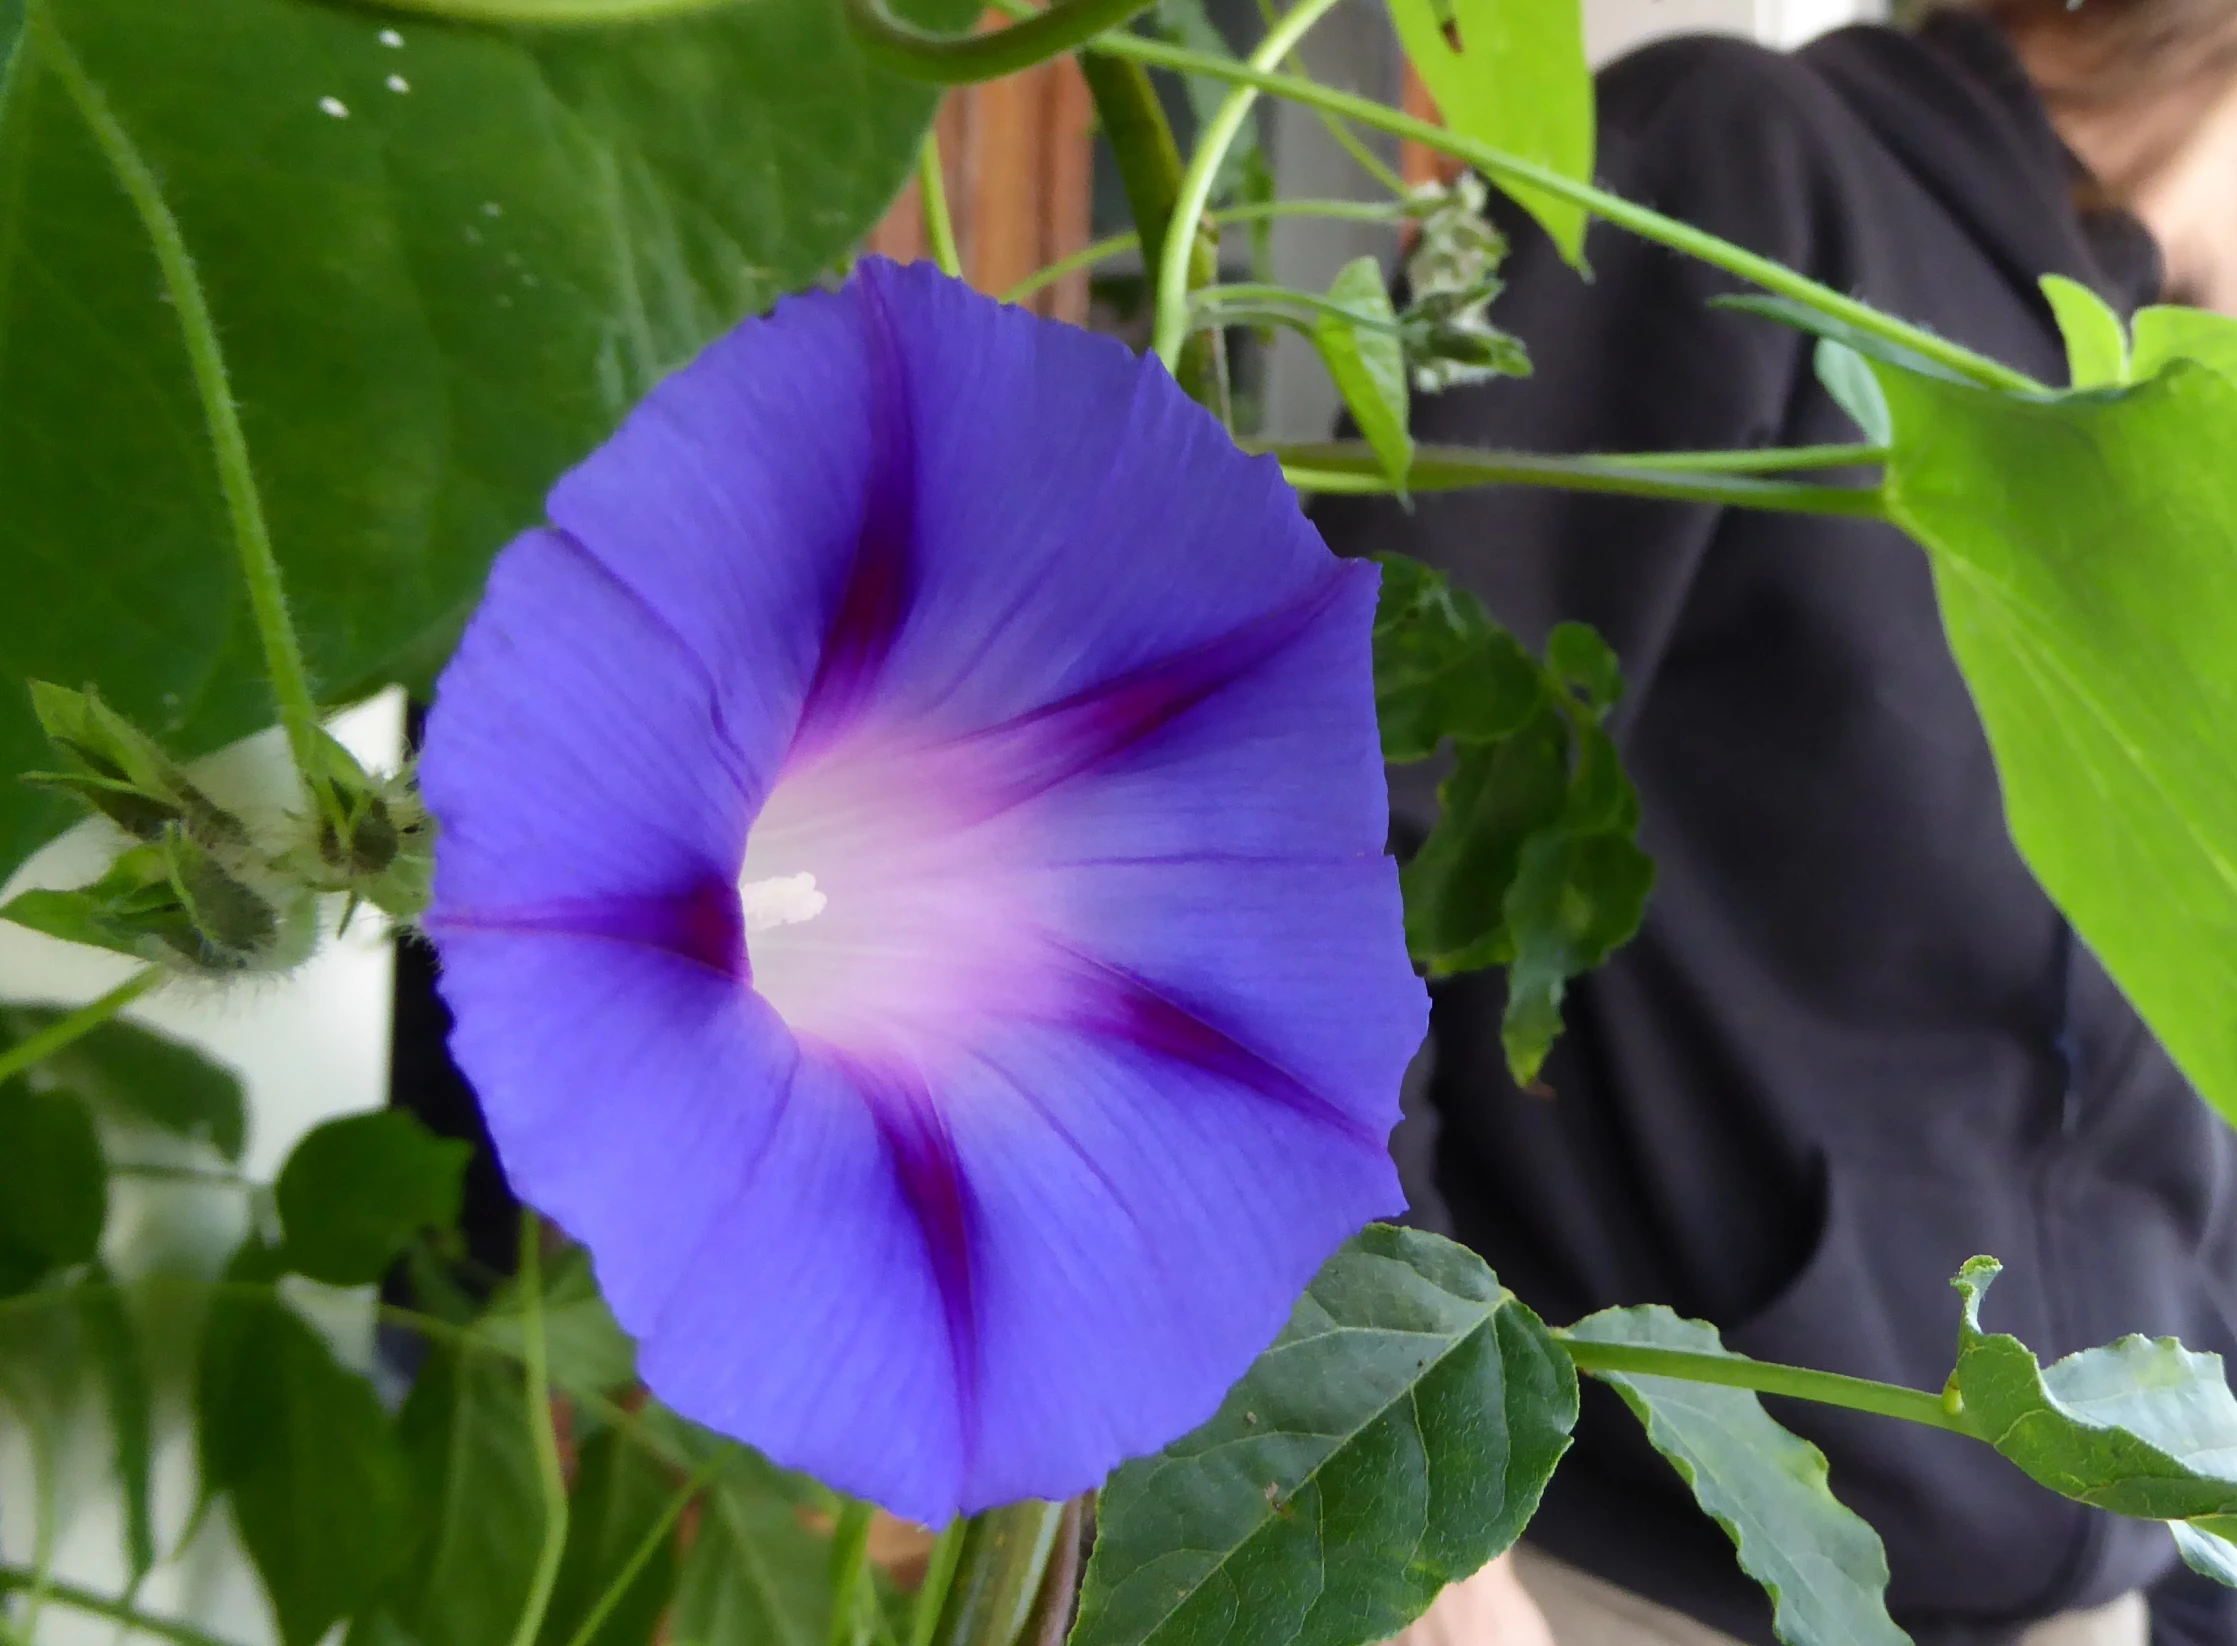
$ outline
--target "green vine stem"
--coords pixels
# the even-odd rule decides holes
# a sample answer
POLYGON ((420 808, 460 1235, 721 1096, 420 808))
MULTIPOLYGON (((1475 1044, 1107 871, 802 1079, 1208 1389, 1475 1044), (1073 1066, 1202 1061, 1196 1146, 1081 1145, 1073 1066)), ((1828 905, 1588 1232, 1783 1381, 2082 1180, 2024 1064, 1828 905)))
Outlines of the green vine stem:
POLYGON ((1104 137, 1111 149, 1136 230, 1131 239, 1143 248, 1146 265, 1154 266, 1161 257, 1165 231, 1179 188, 1183 164, 1172 128, 1143 65, 1096 51, 1082 52, 1079 62, 1104 137))
MULTIPOLYGON (((1219 227, 1285 217, 1314 217, 1394 224, 1404 221, 1409 214, 1401 204, 1338 200, 1302 199, 1248 203, 1207 213, 1205 221, 1219 227)), ((1143 246, 1141 233, 1131 230, 1109 235, 1035 272, 1001 295, 1002 302, 1018 303, 1068 275, 1143 246)), ((1145 251, 1145 264, 1152 263, 1145 251)))
POLYGON ((167 294, 172 303, 212 443, 214 463, 231 522, 254 625, 261 644, 269 683, 300 779, 330 824, 338 830, 344 826, 339 799, 323 777, 319 717, 300 644, 287 610, 283 583, 213 316, 178 221, 169 208, 153 169, 37 0, 25 18, 26 42, 50 61, 69 98, 132 205, 151 244, 167 294))
MULTIPOLYGON (((1496 182, 1524 183, 1582 207, 1625 230, 1719 268, 1763 289, 1791 298, 1823 316, 1916 353, 1977 384, 2009 393, 2042 394, 2046 387, 2010 367, 1847 296, 1785 266, 1650 209, 1377 102, 1258 66, 1264 48, 1245 64, 1128 34, 1114 34, 1097 42, 1097 49, 1157 66, 1224 80, 1240 89, 1281 96, 1417 142, 1458 159, 1496 182)), ((1167 358, 1165 325, 1186 326, 1176 299, 1171 321, 1161 303, 1159 355, 1167 358)))
POLYGON ((107 1168, 111 1176, 146 1181, 188 1184, 239 1192, 252 1192, 262 1187, 252 1179, 238 1172, 156 1162, 111 1160, 107 1168))
POLYGON ((1961 1409, 1952 1410, 1941 1394, 1837 1374, 1738 1357, 1630 1344, 1614 1344, 1577 1338, 1563 1330, 1553 1332, 1581 1371, 1650 1376, 1752 1390, 1877 1415, 1981 1438, 1961 1409))
POLYGON ((545 1517, 542 1543, 521 1617, 513 1635, 512 1646, 535 1646, 555 1587, 566 1543, 569 1509, 564 1472, 552 1413, 541 1277, 542 1220, 524 1207, 520 1216, 519 1277, 525 1412, 532 1436, 545 1517))
POLYGON ((1894 456, 1890 448, 1860 443, 1792 447, 1771 447, 1728 450, 1625 454, 1596 454, 1597 460, 1626 467, 1654 469, 1674 473, 1721 474, 1756 474, 1884 466, 1894 456))
MULTIPOLYGON (((1182 183, 1183 165, 1169 119, 1142 64, 1088 50, 1078 57, 1104 136, 1114 156, 1147 268, 1155 268, 1162 260, 1167 232, 1182 183)), ((1227 401, 1227 365, 1221 336, 1193 336, 1171 366, 1185 392, 1222 415, 1227 401)), ((1187 280, 1192 287, 1208 285, 1218 277, 1217 239, 1199 234, 1188 251, 1187 280)))
POLYGON ((1194 327, 1218 323, 1221 309, 1239 309, 1258 315, 1287 306, 1317 315, 1333 316, 1360 328, 1398 335, 1402 329, 1398 321, 1367 314, 1318 294, 1272 284, 1253 282, 1237 282, 1205 287, 1189 294, 1189 324, 1194 327))
MULTIPOLYGON (((926 30, 894 16, 879 0, 844 0, 848 21, 865 51, 885 67, 915 79, 953 86, 998 78, 1088 45, 1146 9, 1154 0, 1063 0, 1028 19, 991 32, 950 36, 926 30)), ((474 0, 478 3, 518 3, 522 0, 474 0)))
MULTIPOLYGON (((1714 460, 1772 456, 1768 453, 1648 454, 1641 457, 1569 456, 1428 445, 1419 449, 1405 479, 1409 492, 1446 491, 1505 484, 1843 518, 1886 519, 1886 497, 1879 487, 1822 485, 1758 477, 1775 471, 1768 463, 1753 471, 1717 467, 1714 460), (1696 455, 1710 460, 1688 468, 1681 459, 1696 455)), ((1371 451, 1358 442, 1284 442, 1250 447, 1277 456, 1293 486, 1304 491, 1349 495, 1377 495, 1397 489, 1371 451)))
POLYGON ((656 21, 711 9, 730 0, 370 0, 378 9, 448 21, 498 26, 593 27, 656 21))
POLYGON ((917 170, 922 218, 925 232, 938 267, 953 279, 962 276, 961 259, 946 192, 944 172, 936 134, 928 130, 919 151, 917 170))
POLYGON ((97 999, 65 1015, 43 1029, 0 1053, 0 1084, 32 1068, 103 1025, 153 988, 164 976, 160 968, 148 966, 97 999))
MULTIPOLYGON (((1156 268, 1153 349, 1170 370, 1176 365, 1190 334, 1191 269, 1187 252, 1197 239, 1221 165, 1262 91, 1249 81, 1237 82, 1199 134, 1197 145, 1183 174, 1156 268)), ((1244 65, 1225 64, 1258 75, 1284 60, 1310 29, 1341 0, 1301 0, 1269 30, 1244 65)), ((1116 35, 1101 44, 1107 51, 1136 44, 1159 45, 1132 35, 1116 35)), ((1182 52, 1188 60, 1222 61, 1199 53, 1182 52)), ((1314 82, 1298 79, 1298 84, 1321 90, 1314 82)))
MULTIPOLYGON (((142 1611, 122 1601, 107 1597, 58 1579, 45 1579, 45 1596, 54 1604, 88 1615, 103 1618, 133 1630, 172 1641, 178 1646, 236 1646, 234 1643, 179 1621, 142 1611)), ((38 1580, 37 1574, 18 1566, 0 1565, 0 1595, 32 1587, 38 1580)))

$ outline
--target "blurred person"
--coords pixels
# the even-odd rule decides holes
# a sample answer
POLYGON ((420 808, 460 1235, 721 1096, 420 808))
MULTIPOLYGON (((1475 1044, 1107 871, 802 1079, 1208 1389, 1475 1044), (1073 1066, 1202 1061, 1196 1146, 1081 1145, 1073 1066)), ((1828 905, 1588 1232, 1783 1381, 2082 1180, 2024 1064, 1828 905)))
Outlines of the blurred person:
MULTIPOLYGON (((1638 786, 1659 881, 1639 937, 1571 991, 1542 1096, 1517 1091, 1503 1068, 1498 974, 1459 977, 1437 988, 1428 1094, 1438 1129, 1421 1213, 1485 1255, 1508 1286, 1555 1323, 1610 1306, 1659 1302, 1719 1325, 1735 1351, 1931 1389, 1949 1373, 1959 1312, 1948 1278, 1977 1252, 2006 1261, 1987 1318, 2051 1358, 2138 1331, 2237 1352, 2237 1137, 2201 1104, 2030 875, 2007 835, 1990 750, 1943 636, 1925 556, 1892 526, 1502 488, 1417 499, 1324 499, 1315 516, 1339 552, 1405 551, 1447 570, 1533 645, 1560 619, 1588 620, 1618 648, 1630 689, 1613 725, 1638 786)), ((2038 276, 2080 279, 2125 312, 2169 294, 2237 307, 2237 0, 1984 0, 1934 7, 1914 29, 1848 28, 1790 57, 1721 37, 1666 41, 1601 76, 1601 175, 1615 189, 2055 383, 2065 358, 2038 276)), ((1531 345, 1538 375, 1421 399, 1414 424, 1421 441, 1574 452, 1815 445, 1858 438, 1814 377, 1809 339, 1708 305, 1730 278, 1603 225, 1592 231, 1587 287, 1517 211, 1497 205, 1514 247, 1495 317, 1531 345)), ((1775 1400, 1772 1411, 1827 1452, 1835 1490, 1887 1543, 1893 1614, 1921 1646, 2237 1646, 2237 1597, 2182 1569, 2164 1526, 2107 1516, 2053 1496, 1973 1440, 1878 1418, 1775 1400)), ((1409 1646, 1660 1643, 1772 1642, 1768 1602, 1612 1393, 1589 1382, 1577 1438, 1517 1555, 1443 1597, 1409 1646)), ((1419 767, 1395 779, 1397 826, 1420 836, 1435 804, 1419 767)))

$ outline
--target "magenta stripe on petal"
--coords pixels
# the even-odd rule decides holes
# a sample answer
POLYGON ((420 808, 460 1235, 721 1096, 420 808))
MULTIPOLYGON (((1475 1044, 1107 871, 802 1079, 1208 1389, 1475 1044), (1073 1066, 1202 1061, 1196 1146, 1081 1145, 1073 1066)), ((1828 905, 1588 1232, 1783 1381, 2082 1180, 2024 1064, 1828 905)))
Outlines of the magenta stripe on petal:
POLYGON ((891 317, 874 281, 866 279, 855 288, 864 315, 871 379, 869 402, 875 432, 865 511, 844 588, 823 638, 820 658, 792 743, 795 758, 842 730, 874 699, 878 677, 912 607, 915 587, 913 440, 899 342, 891 317))
POLYGON ((923 1240, 927 1266, 937 1285, 946 1322, 962 1449, 967 1456, 977 1447, 979 1425, 976 1288, 973 1269, 975 1210, 968 1181, 939 1102, 916 1070, 874 1069, 841 1057, 837 1062, 867 1099, 903 1196, 923 1240))
POLYGON ((739 899, 734 882, 707 883, 663 897, 580 899, 510 905, 495 913, 451 912, 431 917, 431 929, 567 936, 652 947, 746 982, 749 978, 739 899))
POLYGON ((1113 966, 1072 955, 1080 970, 1078 991, 1069 1004, 1066 1021, 1085 1036, 1117 1040, 1149 1056, 1200 1071, 1236 1091, 1248 1093, 1340 1133, 1370 1150, 1381 1149, 1388 1127, 1376 1131, 1187 1006, 1113 966))
POLYGON ((556 525, 507 549, 437 697, 423 769, 442 837, 430 931, 444 954, 458 1059, 478 1089, 514 1186, 585 1242, 652 1389, 680 1411, 925 1523, 1021 1497, 1065 1498, 1208 1416, 1329 1252, 1368 1217, 1398 1209, 1386 1139, 1426 1007, 1405 955, 1372 702, 1373 567, 1330 557, 1270 461, 1250 458, 1156 366, 1116 344, 993 303, 929 269, 868 261, 843 290, 789 299, 676 374, 553 494, 556 525))

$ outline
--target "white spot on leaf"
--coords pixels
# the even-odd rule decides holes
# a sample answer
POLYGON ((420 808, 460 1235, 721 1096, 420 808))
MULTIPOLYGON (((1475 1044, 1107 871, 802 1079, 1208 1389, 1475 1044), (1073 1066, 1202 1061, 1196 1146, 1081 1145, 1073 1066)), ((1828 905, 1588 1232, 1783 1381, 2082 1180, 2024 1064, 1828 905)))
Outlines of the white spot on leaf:
POLYGON ((318 107, 324 114, 337 119, 346 118, 349 112, 347 107, 339 98, 329 95, 319 99, 318 107))

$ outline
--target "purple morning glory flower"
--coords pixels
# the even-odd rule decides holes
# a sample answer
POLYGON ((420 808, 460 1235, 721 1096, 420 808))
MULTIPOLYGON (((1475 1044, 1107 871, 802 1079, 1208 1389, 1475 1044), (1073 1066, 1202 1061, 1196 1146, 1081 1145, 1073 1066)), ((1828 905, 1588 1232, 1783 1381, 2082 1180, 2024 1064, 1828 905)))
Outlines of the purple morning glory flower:
POLYGON ((664 385, 550 497, 551 525, 511 544, 439 690, 421 773, 442 833, 432 914, 455 1037, 515 1187, 585 1243, 652 1388, 683 1413, 916 1520, 1079 1491, 1206 1418, 1337 1243, 1402 1202, 1386 1149, 1402 1069, 1424 1031, 1425 997, 1405 958, 1369 675, 1375 569, 1328 554, 1270 460, 1246 458, 1161 370, 1115 343, 999 305, 928 269, 870 262, 841 291, 797 296, 725 338, 664 385))

